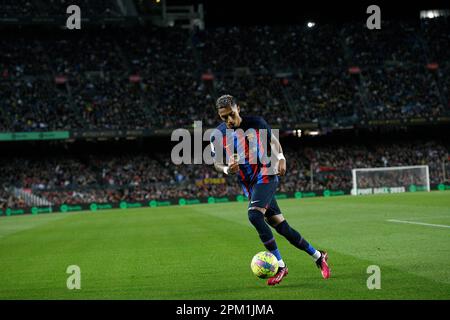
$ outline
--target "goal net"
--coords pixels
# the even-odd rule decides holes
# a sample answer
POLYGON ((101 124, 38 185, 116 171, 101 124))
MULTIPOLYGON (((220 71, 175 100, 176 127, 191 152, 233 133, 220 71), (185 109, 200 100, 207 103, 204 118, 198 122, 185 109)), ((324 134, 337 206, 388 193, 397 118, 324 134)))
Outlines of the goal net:
POLYGON ((387 193, 399 193, 408 191, 412 192, 421 191, 430 191, 429 169, 427 165, 421 165, 419 166, 383 167, 381 168, 360 168, 352 170, 352 181, 353 179, 352 195, 374 194, 387 193))

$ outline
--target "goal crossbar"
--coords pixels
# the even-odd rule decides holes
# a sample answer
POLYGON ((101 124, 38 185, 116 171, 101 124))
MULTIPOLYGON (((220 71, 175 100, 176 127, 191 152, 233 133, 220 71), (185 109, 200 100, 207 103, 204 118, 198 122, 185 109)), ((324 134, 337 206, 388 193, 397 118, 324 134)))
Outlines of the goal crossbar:
POLYGON ((428 170, 428 165, 418 165, 414 166, 407 166, 389 167, 384 167, 366 168, 357 168, 351 170, 353 171, 379 171, 398 170, 412 169, 419 168, 426 168, 424 169, 428 170))
MULTIPOLYGON (((354 195, 358 194, 358 189, 361 189, 358 187, 357 178, 357 173, 359 172, 363 173, 364 172, 369 172, 392 171, 398 171, 407 170, 420 169, 424 170, 425 176, 425 183, 424 187, 425 187, 427 191, 430 191, 429 167, 428 165, 414 165, 412 166, 408 166, 386 167, 363 168, 358 168, 352 169, 352 180, 353 184, 352 193, 354 195)), ((395 187, 397 186, 393 186, 391 187, 395 187)))

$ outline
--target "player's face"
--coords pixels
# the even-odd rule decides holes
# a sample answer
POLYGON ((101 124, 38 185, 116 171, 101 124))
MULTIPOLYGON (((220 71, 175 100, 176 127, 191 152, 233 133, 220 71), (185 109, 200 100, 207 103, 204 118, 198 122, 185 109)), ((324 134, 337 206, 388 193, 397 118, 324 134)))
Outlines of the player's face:
POLYGON ((219 109, 218 112, 220 119, 226 123, 227 128, 234 128, 239 127, 240 124, 242 119, 241 118, 239 114, 239 106, 234 106, 236 107, 227 106, 229 107, 219 109))

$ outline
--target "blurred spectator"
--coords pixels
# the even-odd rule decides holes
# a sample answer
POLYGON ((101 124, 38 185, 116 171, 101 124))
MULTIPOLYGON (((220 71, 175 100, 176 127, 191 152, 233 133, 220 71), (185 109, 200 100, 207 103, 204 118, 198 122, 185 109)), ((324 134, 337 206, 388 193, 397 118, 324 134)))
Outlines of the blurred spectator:
MULTIPOLYGON (((224 176, 214 171, 211 166, 201 165, 185 165, 175 166, 170 162, 169 154, 137 154, 109 156, 93 155, 89 156, 13 158, 0 159, 3 174, 0 178, 0 186, 30 189, 35 194, 45 198, 54 204, 71 203, 107 202, 124 200, 131 201, 141 201, 184 197, 189 198, 216 196, 234 196, 241 193, 240 187, 236 182, 234 176, 224 176), (225 178, 212 181, 208 178, 225 178)), ((315 147, 305 147, 295 148, 291 146, 284 146, 288 166, 287 175, 281 178, 280 192, 288 192, 331 189, 329 190, 348 189, 352 187, 351 169, 358 168, 417 165, 429 165, 430 184, 444 183, 443 165, 448 159, 449 146, 432 141, 424 142, 415 142, 390 144, 384 143, 369 146, 355 145, 334 145, 315 147)), ((17 201, 6 200, 9 196, 3 190, 2 200, 17 205, 17 201)), ((406 183, 411 180, 411 172, 404 174, 403 179, 406 183)), ((371 182, 372 184, 384 182, 371 182)))
MULTIPOLYGON (((71 34, 60 32, 50 36, 43 30, 35 30, 36 34, 19 33, 1 40, 0 65, 1 78, 0 103, 0 131, 23 131, 57 129, 104 129, 167 128, 190 127, 195 120, 201 120, 208 126, 214 126, 217 120, 213 103, 220 94, 231 93, 238 98, 246 112, 262 115, 271 119, 274 126, 292 127, 301 122, 343 122, 356 125, 361 120, 381 120, 447 116, 450 112, 448 64, 448 20, 438 19, 433 22, 424 22, 422 26, 399 22, 386 21, 382 30, 368 31, 356 22, 338 25, 294 26, 265 26, 214 28, 192 31, 179 28, 136 27, 99 29, 71 34), (430 70, 425 67, 430 62, 437 62, 437 70, 430 70), (362 73, 349 74, 350 66, 358 67, 362 73), (55 83, 55 77, 62 77, 68 81, 59 84, 55 83), (204 72, 211 76, 210 80, 201 79, 204 72)), ((109 7, 104 0, 92 9, 109 7)), ((53 1, 65 4, 63 0, 53 1)))

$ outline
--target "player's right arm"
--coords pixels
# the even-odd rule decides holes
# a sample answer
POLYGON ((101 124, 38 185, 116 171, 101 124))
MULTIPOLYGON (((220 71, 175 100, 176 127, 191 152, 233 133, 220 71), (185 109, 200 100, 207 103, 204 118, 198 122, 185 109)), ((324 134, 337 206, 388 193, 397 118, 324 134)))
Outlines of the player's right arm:
POLYGON ((236 174, 239 168, 239 164, 237 162, 236 163, 232 157, 230 160, 230 163, 227 165, 218 163, 214 161, 214 166, 216 170, 216 171, 227 174, 236 174))
MULTIPOLYGON (((216 152, 214 144, 214 137, 211 137, 210 143, 211 145, 211 154, 213 159, 214 165, 215 170, 221 173, 223 173, 227 175, 237 173, 237 172, 239 168, 239 165, 232 156, 229 160, 229 164, 228 165, 217 161, 216 156, 216 152)), ((225 151, 224 154, 225 156, 225 151)), ((223 159, 225 158, 224 156, 223 159)))

